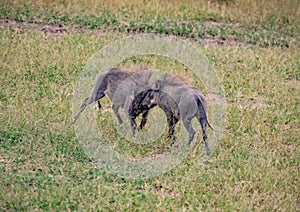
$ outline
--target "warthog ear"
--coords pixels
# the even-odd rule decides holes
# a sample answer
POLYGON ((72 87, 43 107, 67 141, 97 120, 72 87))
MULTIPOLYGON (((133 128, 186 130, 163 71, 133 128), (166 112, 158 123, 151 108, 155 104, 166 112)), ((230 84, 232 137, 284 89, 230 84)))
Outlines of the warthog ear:
POLYGON ((153 91, 154 90, 159 90, 161 86, 161 80, 157 80, 154 85, 153 91))

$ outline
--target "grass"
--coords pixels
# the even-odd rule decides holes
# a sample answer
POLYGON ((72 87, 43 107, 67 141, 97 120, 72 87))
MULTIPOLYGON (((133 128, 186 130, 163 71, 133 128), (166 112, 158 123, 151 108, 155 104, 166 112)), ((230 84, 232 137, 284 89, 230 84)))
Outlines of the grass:
MULTIPOLYGON (((299 210, 299 131, 300 57, 297 45, 287 48, 280 45, 269 45, 264 48, 254 45, 238 45, 226 46, 214 44, 208 45, 195 44, 212 63, 225 88, 228 106, 226 132, 216 151, 205 164, 198 160, 204 146, 198 135, 197 141, 188 157, 177 167, 160 176, 144 180, 135 180, 120 178, 94 166, 90 159, 86 156, 76 138, 72 123, 71 101, 79 74, 92 55, 106 45, 126 35, 122 32, 109 31, 100 35, 87 32, 68 31, 59 35, 32 30, 13 29, 2 23, 0 33, 0 50, 1 54, 0 79, 1 86, 0 95, 0 210, 110 210, 114 211, 133 210, 161 211, 170 210, 243 210, 274 210, 295 211, 299 210)), ((28 17, 22 21, 37 20, 34 16, 38 11, 45 15, 43 21, 53 13, 58 11, 69 16, 76 12, 82 19, 84 12, 96 1, 85 5, 81 3, 63 4, 54 3, 46 10, 45 1, 36 1, 28 4, 2 2, 2 14, 5 9, 13 19, 18 8, 21 13, 28 9, 28 17), (33 10, 33 4, 40 10, 33 10)), ((217 17, 219 22, 235 21, 244 25, 254 19, 256 27, 265 29, 271 24, 266 11, 256 5, 247 6, 263 14, 260 18, 243 16, 239 18, 240 11, 236 7, 246 11, 247 7, 238 1, 233 1, 228 6, 220 4, 219 8, 212 6, 202 17, 217 17), (227 16, 222 16, 222 11, 231 11, 227 16)), ((201 83, 192 79, 191 71, 178 62, 159 57, 147 56, 132 58, 119 65, 131 69, 137 69, 141 66, 151 67, 185 75, 193 84, 201 88, 201 83)), ((144 148, 124 141, 114 131, 105 132, 119 142, 112 144, 123 154, 141 157, 163 148, 163 142, 144 148)), ((197 9, 193 7, 186 7, 181 14, 179 7, 188 3, 179 0, 180 5, 176 7, 170 3, 163 2, 168 6, 157 10, 154 2, 149 2, 142 7, 151 9, 161 15, 167 7, 175 9, 161 23, 180 19, 190 23, 194 23, 188 11, 197 9)), ((100 129, 109 129, 112 113, 97 110, 100 129)), ((121 16, 120 8, 129 9, 129 1, 121 5, 108 2, 104 9, 111 9, 113 14, 121 16)), ((298 30, 291 15, 286 17, 292 23, 280 26, 274 23, 273 28, 298 30)), ((273 5, 277 20, 282 20, 286 13, 279 3, 273 5)), ((90 13, 97 14, 103 10, 91 8, 90 13)), ((110 105, 109 100, 105 98, 104 109, 108 109, 110 105)), ((250 31, 244 30, 248 37, 254 36, 250 31)), ((71 20, 67 23, 74 27, 77 23, 71 20)), ((152 10, 144 16, 140 19, 147 19, 152 10)))
POLYGON ((299 1, 291 1, 288 2, 280 0, 263 2, 259 1, 224 1, 220 0, 208 2, 204 1, 197 1, 193 2, 183 1, 167 2, 169 1, 142 1, 138 2, 126 1, 97 1, 91 0, 87 3, 86 1, 51 2, 34 0, 25 2, 19 1, 5 1, 0 4, 0 17, 19 22, 45 23, 70 25, 92 29, 110 30, 117 32, 127 32, 131 33, 148 32, 181 36, 198 39, 200 38, 213 39, 217 39, 221 42, 228 39, 238 42, 265 47, 272 46, 289 46, 297 44, 300 31, 299 14, 299 1))

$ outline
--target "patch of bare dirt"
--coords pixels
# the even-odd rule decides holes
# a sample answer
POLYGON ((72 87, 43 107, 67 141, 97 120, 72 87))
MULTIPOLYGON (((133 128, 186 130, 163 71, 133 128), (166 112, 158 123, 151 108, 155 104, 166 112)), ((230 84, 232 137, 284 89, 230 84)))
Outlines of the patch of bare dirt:
POLYGON ((2 26, 7 27, 13 30, 13 29, 28 30, 33 30, 40 31, 53 34, 59 34, 64 32, 68 30, 67 29, 64 25, 60 24, 57 25, 53 24, 48 24, 46 25, 34 23, 21 22, 17 22, 13 20, 5 19, 7 20, 0 20, 1 27, 2 26))
MULTIPOLYGON (((97 35, 103 35, 105 32, 107 35, 107 31, 100 29, 91 29, 93 30, 83 28, 80 26, 66 26, 62 24, 41 24, 37 23, 19 22, 13 20, 6 18, 8 19, 0 20, 0 27, 3 27, 8 28, 12 30, 19 30, 38 31, 42 32, 46 34, 56 35, 60 35, 60 36, 67 32, 84 33, 91 33, 97 35)), ((234 39, 211 38, 210 38, 204 38, 196 41, 199 42, 204 45, 209 45, 214 44, 219 45, 230 46, 243 45, 243 43, 239 42, 234 39)), ((133 33, 129 33, 127 34, 131 34, 133 33)), ((220 23, 215 23, 218 24, 220 23)))
POLYGON ((239 42, 234 39, 225 39, 219 38, 215 39, 211 38, 204 38, 200 40, 202 41, 201 42, 205 45, 215 44, 220 45, 230 46, 243 45, 243 43, 239 42))
POLYGON ((12 30, 16 30, 37 31, 42 32, 45 34, 50 34, 56 36, 61 36, 65 34, 66 32, 85 33, 92 33, 96 35, 101 35, 105 33, 106 32, 105 30, 95 29, 93 30, 85 29, 78 25, 76 26, 72 26, 61 24, 43 24, 35 23, 21 22, 17 22, 13 20, 7 19, 3 20, 0 20, 0 27, 3 27, 8 28, 12 30))

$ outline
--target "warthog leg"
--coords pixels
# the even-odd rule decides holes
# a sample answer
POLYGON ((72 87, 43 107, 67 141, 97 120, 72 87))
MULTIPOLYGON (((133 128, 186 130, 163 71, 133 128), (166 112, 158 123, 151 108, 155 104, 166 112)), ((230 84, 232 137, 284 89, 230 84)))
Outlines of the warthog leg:
POLYGON ((195 132, 195 131, 192 126, 191 121, 190 119, 185 119, 184 121, 183 119, 183 124, 186 129, 187 130, 189 134, 189 138, 187 146, 188 145, 190 145, 194 138, 195 132))
POLYGON ((80 107, 79 111, 78 112, 75 116, 74 119, 73 124, 75 124, 75 123, 79 117, 81 113, 86 107, 88 105, 91 103, 90 98, 86 98, 83 102, 81 106, 80 107))
POLYGON ((171 113, 169 114, 167 114, 167 120, 169 129, 168 132, 168 138, 174 140, 175 142, 176 138, 174 134, 174 131, 176 123, 178 122, 178 119, 171 113))
POLYGON ((135 118, 132 118, 131 116, 130 121, 132 133, 133 138, 135 135, 136 128, 137 124, 136 123, 135 118))
POLYGON ((198 118, 198 120, 200 124, 202 129, 203 139, 204 141, 207 154, 209 155, 211 154, 210 149, 208 145, 207 138, 208 138, 206 132, 206 127, 207 123, 206 119, 202 118, 199 120, 198 118))
POLYGON ((113 103, 112 108, 120 124, 123 124, 123 121, 120 116, 118 111, 120 107, 121 106, 114 105, 113 103))
POLYGON ((140 125, 139 130, 142 130, 144 127, 147 121, 147 118, 149 114, 149 110, 145 110, 147 111, 144 111, 142 115, 142 119, 140 125))
POLYGON ((98 103, 98 108, 101 109, 102 107, 102 106, 99 100, 97 101, 98 103))

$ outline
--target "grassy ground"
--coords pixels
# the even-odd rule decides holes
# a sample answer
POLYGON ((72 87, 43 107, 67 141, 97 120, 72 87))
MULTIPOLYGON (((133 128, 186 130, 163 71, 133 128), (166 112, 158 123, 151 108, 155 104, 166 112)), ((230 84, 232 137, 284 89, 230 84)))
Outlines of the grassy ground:
POLYGON ((0 16, 21 22, 70 24, 89 29, 100 29, 103 31, 128 32, 132 33, 139 32, 151 32, 184 36, 197 39, 201 38, 225 40, 231 40, 244 43, 266 47, 267 46, 292 46, 297 40, 299 41, 300 26, 299 17, 299 1, 285 1, 281 0, 271 1, 252 1, 224 0, 202 1, 184 1, 180 0, 172 1, 108 1, 97 1, 93 0, 85 1, 45 1, 34 0, 30 1, 2 1, 0 4, 0 16))
MULTIPOLYGON (((159 8, 159 1, 114 2, 106 3, 91 0, 86 4, 80 1, 68 3, 61 1, 48 5, 47 1, 1 1, 0 50, 1 54, 0 79, 1 86, 0 95, 0 210, 93 210, 97 209, 117 211, 130 210, 164 211, 169 210, 243 210, 272 210, 295 211, 300 209, 299 178, 299 146, 300 106, 299 1, 291 1, 285 4, 281 1, 264 1, 264 6, 258 1, 232 1, 192 2, 182 1, 162 2, 159 8), (199 156, 204 144, 198 142, 189 156, 176 168, 161 176, 145 180, 132 180, 120 178, 95 167, 78 144, 72 124, 71 102, 79 73, 92 55, 106 45, 128 34, 141 31, 178 35, 190 38, 211 61, 225 88, 228 107, 226 132, 216 151, 206 164, 199 162, 199 156), (65 31, 61 33, 51 33, 40 30, 39 26, 54 24, 64 24, 65 31), (200 44, 208 39, 215 41, 208 45, 200 44), (185 23, 190 29, 181 28, 185 23)), ((122 66, 133 69, 143 65, 185 74, 190 72, 178 63, 161 58, 145 57, 123 62, 122 66)), ((129 155, 139 150, 134 144, 121 145, 115 147, 129 155)), ((98 111, 100 120, 109 115, 102 111, 98 111)), ((104 105, 108 110, 110 104, 106 98, 104 105)), ((119 136, 108 131, 117 141, 119 136)), ((108 121, 101 128, 110 127, 108 121)), ((192 81, 195 86, 202 86, 192 81)))

